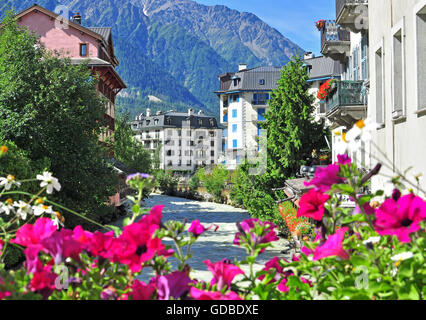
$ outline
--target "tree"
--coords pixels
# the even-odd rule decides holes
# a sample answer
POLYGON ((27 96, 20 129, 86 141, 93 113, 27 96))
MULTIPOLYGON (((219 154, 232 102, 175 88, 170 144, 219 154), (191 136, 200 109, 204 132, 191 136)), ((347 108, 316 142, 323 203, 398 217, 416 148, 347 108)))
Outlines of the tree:
POLYGON ((309 77, 307 70, 303 65, 303 61, 300 57, 296 57, 287 64, 283 69, 281 73, 281 77, 278 81, 278 89, 273 91, 271 100, 269 104, 270 108, 266 115, 266 122, 263 126, 267 131, 268 163, 268 173, 273 182, 283 181, 295 175, 298 171, 305 158, 309 156, 314 149, 326 148, 326 141, 324 136, 328 133, 324 128, 324 122, 315 122, 313 117, 314 111, 313 98, 308 91, 309 85, 307 81, 309 77))
POLYGON ((205 169, 203 168, 198 169, 196 174, 202 182, 208 193, 212 195, 218 201, 222 200, 223 196, 223 192, 228 181, 230 177, 229 171, 225 167, 221 165, 215 165, 210 173, 206 173, 205 169))
MULTIPOLYGON (((11 140, 35 162, 50 162, 50 169, 62 184, 62 190, 53 199, 90 217, 101 221, 109 211, 106 205, 109 196, 115 193, 118 179, 107 161, 104 151, 98 141, 99 134, 104 123, 105 103, 96 93, 97 79, 91 73, 87 65, 73 65, 69 59, 62 58, 57 52, 48 52, 36 36, 16 23, 13 13, 9 12, 3 22, 0 31, 0 140, 11 140)), ((85 221, 66 216, 69 225, 85 221)))
POLYGON ((115 119, 115 132, 113 138, 114 148, 114 152, 116 159, 123 163, 134 172, 149 173, 152 171, 152 161, 150 151, 146 150, 141 143, 134 138, 133 132, 129 123, 129 114, 124 114, 115 119))

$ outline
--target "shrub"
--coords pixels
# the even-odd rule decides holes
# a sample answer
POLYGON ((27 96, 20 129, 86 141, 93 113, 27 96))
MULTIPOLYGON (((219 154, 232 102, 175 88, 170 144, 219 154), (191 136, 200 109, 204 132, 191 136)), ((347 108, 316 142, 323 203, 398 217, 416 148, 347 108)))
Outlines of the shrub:
POLYGON ((204 168, 200 168, 197 172, 198 177, 202 182, 208 193, 212 195, 216 201, 223 201, 223 192, 230 177, 229 171, 225 167, 221 165, 213 166, 211 173, 206 173, 204 168))
POLYGON ((179 178, 174 175, 172 171, 170 171, 166 172, 162 170, 158 170, 155 175, 156 185, 160 190, 162 192, 167 195, 173 196, 176 193, 179 180, 179 178))

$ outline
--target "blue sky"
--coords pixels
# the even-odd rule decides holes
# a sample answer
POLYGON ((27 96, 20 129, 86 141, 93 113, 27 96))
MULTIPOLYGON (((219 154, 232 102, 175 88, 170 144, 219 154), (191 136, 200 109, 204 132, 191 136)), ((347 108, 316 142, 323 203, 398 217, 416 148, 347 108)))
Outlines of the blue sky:
POLYGON ((240 11, 250 12, 256 15, 285 36, 300 46, 307 51, 311 51, 318 55, 320 54, 320 34, 315 26, 315 22, 320 19, 335 19, 335 0, 194 0, 199 3, 209 5, 224 5, 232 9, 240 11))

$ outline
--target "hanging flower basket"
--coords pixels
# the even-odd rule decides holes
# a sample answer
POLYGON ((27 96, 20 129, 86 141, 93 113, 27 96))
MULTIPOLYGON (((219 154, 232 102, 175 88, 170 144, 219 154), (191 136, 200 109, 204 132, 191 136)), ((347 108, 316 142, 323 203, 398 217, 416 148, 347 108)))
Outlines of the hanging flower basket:
POLYGON ((319 100, 324 101, 328 97, 330 93, 335 87, 336 80, 334 79, 330 79, 324 83, 320 88, 317 96, 319 100))
POLYGON ((316 22, 316 26, 319 31, 321 31, 325 26, 326 21, 324 20, 319 20, 316 22))

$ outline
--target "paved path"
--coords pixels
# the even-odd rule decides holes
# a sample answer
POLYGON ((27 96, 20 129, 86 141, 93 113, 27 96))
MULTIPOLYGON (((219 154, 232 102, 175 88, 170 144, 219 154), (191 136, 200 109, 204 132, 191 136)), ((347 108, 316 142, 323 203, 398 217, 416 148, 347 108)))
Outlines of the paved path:
MULTIPOLYGON (((198 219, 203 225, 207 227, 212 224, 218 225, 219 229, 215 232, 213 228, 202 234, 192 248, 193 257, 187 262, 195 270, 191 273, 191 277, 199 280, 210 281, 211 275, 203 261, 208 259, 214 262, 227 258, 234 262, 234 259, 241 260, 245 259, 245 250, 237 246, 233 245, 234 236, 237 231, 236 222, 250 218, 247 211, 220 204, 205 202, 201 202, 179 198, 160 195, 151 195, 151 197, 145 200, 145 207, 150 208, 156 205, 164 204, 163 215, 163 222, 170 220, 176 220, 181 221, 188 218, 188 227, 191 222, 198 219)), ((264 253, 259 256, 257 263, 255 267, 255 271, 260 270, 264 264, 275 256, 286 258, 280 251, 286 245, 287 241, 283 239, 274 243, 274 247, 269 249, 264 253)), ((141 277, 145 281, 149 279, 152 274, 148 274, 144 272, 141 277)), ((176 262, 173 257, 169 260, 176 268, 176 262)), ((248 273, 248 268, 244 266, 241 268, 248 273)), ((166 245, 173 243, 165 241, 166 245)))

